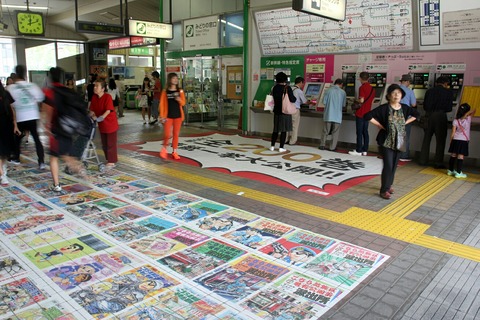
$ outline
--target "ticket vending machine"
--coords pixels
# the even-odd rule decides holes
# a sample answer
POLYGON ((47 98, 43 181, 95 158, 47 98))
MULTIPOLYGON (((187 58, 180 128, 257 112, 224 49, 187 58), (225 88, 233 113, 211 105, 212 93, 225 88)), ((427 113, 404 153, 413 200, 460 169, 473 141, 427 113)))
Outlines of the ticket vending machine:
POLYGON ((300 107, 305 108, 317 109, 317 105, 318 107, 320 103, 320 96, 322 93, 324 87, 324 83, 316 82, 306 82, 304 88, 304 92, 306 99, 310 101, 310 105, 303 105, 300 107))
POLYGON ((378 107, 381 103, 385 96, 386 88, 386 82, 387 74, 385 73, 369 73, 369 82, 375 91, 375 93, 374 91, 375 97, 372 104, 372 109, 378 107))
POLYGON ((460 103, 463 86, 464 80, 464 74, 462 73, 439 73, 441 74, 436 74, 436 79, 441 76, 446 77, 449 79, 449 89, 452 90, 453 94, 453 103, 452 112, 446 114, 449 121, 453 120, 456 113, 457 108, 460 103))
POLYGON ((432 76, 428 73, 412 73, 411 75, 413 80, 412 81, 411 86, 417 102, 417 108, 423 108, 423 102, 425 95, 426 91, 433 86, 432 76))
POLYGON ((356 73, 352 73, 344 72, 342 75, 342 79, 344 83, 344 89, 346 93, 347 101, 347 105, 350 106, 352 105, 356 95, 356 81, 357 75, 356 73))

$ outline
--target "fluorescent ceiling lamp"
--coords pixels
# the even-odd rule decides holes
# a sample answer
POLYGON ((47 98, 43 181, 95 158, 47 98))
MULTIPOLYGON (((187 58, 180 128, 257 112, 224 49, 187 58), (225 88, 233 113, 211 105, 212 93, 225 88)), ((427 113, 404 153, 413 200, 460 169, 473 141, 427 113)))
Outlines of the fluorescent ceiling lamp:
POLYGON ((226 22, 225 20, 219 20, 224 24, 226 24, 230 26, 239 30, 243 31, 243 28, 237 25, 230 22, 226 22))
MULTIPOLYGON (((2 5, 3 8, 21 9, 27 10, 27 6, 21 5, 2 5)), ((43 10, 47 10, 50 8, 46 7, 28 6, 28 9, 31 9, 36 10, 34 9, 43 10)))

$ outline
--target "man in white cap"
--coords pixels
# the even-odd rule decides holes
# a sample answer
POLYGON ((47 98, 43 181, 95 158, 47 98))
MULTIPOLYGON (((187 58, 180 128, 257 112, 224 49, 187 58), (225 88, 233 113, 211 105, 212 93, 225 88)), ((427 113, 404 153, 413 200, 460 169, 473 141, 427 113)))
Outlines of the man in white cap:
MULTIPOLYGON (((410 87, 412 80, 411 74, 403 74, 400 80, 400 87, 404 90, 405 94, 404 98, 399 103, 405 104, 415 109, 417 105, 416 102, 416 98, 413 91, 410 87)), ((405 128, 406 134, 406 151, 401 154, 399 160, 404 162, 412 160, 410 156, 410 138, 412 123, 408 123, 405 128)))

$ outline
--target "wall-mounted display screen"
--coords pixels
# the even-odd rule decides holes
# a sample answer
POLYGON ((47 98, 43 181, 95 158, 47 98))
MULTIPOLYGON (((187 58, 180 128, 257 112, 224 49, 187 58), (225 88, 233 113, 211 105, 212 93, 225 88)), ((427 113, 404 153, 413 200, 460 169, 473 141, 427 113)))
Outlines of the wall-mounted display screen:
POLYGON ((414 94, 416 99, 419 100, 424 100, 425 94, 427 90, 428 89, 415 89, 417 88, 413 89, 414 94))
POLYGON ((316 84, 310 83, 311 84, 307 84, 307 86, 305 90, 305 95, 308 96, 318 96, 320 92, 321 87, 321 83, 316 84))

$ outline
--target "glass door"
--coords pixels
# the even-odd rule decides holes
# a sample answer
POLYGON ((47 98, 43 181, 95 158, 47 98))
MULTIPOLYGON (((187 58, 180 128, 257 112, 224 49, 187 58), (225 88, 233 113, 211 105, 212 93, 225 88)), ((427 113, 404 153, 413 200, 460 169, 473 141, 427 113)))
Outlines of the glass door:
POLYGON ((221 127, 219 112, 219 107, 221 107, 221 77, 220 70, 221 63, 219 57, 196 57, 194 58, 184 58, 182 71, 183 85, 187 102, 185 108, 185 124, 193 126, 217 128, 221 127))

